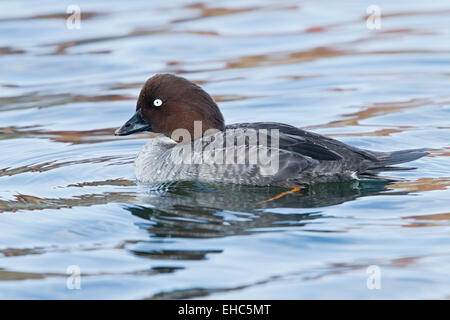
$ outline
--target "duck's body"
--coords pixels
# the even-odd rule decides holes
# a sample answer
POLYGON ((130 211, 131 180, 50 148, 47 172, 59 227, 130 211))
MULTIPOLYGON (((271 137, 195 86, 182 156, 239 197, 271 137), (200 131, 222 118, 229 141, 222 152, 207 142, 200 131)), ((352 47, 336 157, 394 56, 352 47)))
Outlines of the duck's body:
POLYGON ((390 152, 377 152, 361 149, 347 145, 339 141, 285 124, 269 122, 243 123, 225 126, 219 109, 207 93, 185 79, 170 75, 158 75, 148 80, 139 98, 136 115, 115 133, 123 135, 146 130, 164 133, 159 137, 152 139, 141 151, 136 160, 136 176, 139 181, 147 183, 168 182, 182 180, 197 180, 209 182, 220 182, 260 186, 275 186, 290 187, 321 182, 330 182, 354 179, 362 175, 371 175, 391 165, 415 160, 427 154, 421 149, 390 152), (176 131, 183 128, 193 140, 179 139, 180 135, 176 131), (175 93, 172 99, 165 87, 161 88, 162 84, 174 86, 175 93), (199 134, 194 131, 194 121, 201 121, 203 126, 199 134), (188 101, 181 101, 182 97, 188 101), (216 131, 209 132, 210 128, 216 131))
POLYGON ((136 159, 136 176, 139 181, 146 183, 155 183, 188 180, 195 180, 209 182, 219 182, 259 186, 270 186, 291 187, 316 183, 343 181, 355 179, 362 175, 370 175, 386 168, 386 166, 419 158, 425 154, 422 150, 408 150, 390 153, 374 152, 352 147, 333 139, 299 129, 295 127, 279 123, 243 123, 226 126, 225 130, 193 141, 186 150, 187 145, 179 144, 164 135, 153 139, 141 150, 136 159), (240 146, 237 141, 239 137, 254 129, 279 129, 278 165, 270 172, 270 166, 263 166, 259 163, 240 163, 236 161, 229 163, 210 161, 212 149, 216 152, 218 148, 210 149, 211 141, 216 141, 218 136, 222 136, 221 141, 226 140, 230 135, 237 138, 232 145, 220 150, 227 154, 246 149, 248 159, 254 154, 266 154, 271 148, 270 144, 253 146, 247 142, 240 146), (189 157, 185 155, 190 152, 189 157))

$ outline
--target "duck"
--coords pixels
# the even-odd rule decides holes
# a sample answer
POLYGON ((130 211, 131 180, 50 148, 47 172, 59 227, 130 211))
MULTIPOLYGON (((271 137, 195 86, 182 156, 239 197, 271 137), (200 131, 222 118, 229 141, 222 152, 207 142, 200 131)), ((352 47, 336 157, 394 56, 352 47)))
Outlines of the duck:
POLYGON ((172 74, 157 74, 146 80, 137 100, 135 114, 113 133, 118 137, 141 132, 158 133, 157 137, 151 138, 138 154, 135 161, 135 172, 138 182, 151 184, 181 181, 219 182, 253 186, 272 186, 298 189, 312 184, 355 180, 367 177, 376 177, 380 171, 402 169, 391 165, 412 161, 427 155, 426 149, 410 149, 391 152, 373 151, 352 146, 331 138, 290 125, 276 122, 262 122, 225 124, 224 118, 218 106, 212 97, 198 85, 185 78, 172 74))

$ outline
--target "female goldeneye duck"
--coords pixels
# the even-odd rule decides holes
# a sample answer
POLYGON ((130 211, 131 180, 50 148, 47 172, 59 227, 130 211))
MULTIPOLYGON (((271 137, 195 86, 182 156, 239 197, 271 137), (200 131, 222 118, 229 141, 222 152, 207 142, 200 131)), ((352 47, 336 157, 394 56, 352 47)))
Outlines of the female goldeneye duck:
POLYGON ((391 165, 415 160, 428 154, 424 149, 405 150, 392 152, 376 152, 349 146, 339 141, 285 124, 270 122, 242 123, 225 126, 222 114, 212 97, 198 86, 184 78, 169 74, 159 74, 148 79, 141 91, 137 103, 135 114, 121 127, 115 131, 115 135, 127 135, 138 132, 149 131, 162 134, 145 145, 136 158, 136 176, 139 181, 146 183, 154 183, 187 180, 196 180, 208 182, 220 182, 260 186, 298 187, 314 183, 350 180, 363 176, 373 176, 386 169, 391 165))

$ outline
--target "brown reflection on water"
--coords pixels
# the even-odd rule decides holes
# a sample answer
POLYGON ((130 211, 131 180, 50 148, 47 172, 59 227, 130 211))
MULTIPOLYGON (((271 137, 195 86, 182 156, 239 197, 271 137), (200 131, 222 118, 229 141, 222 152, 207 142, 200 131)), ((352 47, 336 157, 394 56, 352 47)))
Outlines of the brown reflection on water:
POLYGON ((5 176, 10 176, 19 174, 27 172, 43 172, 62 167, 71 165, 87 163, 95 163, 108 162, 112 160, 119 159, 124 159, 124 156, 103 156, 101 157, 88 159, 69 161, 63 161, 57 162, 57 160, 44 162, 39 164, 33 165, 23 166, 15 168, 6 168, 0 169, 0 177, 5 176))
POLYGON ((245 56, 236 59, 227 63, 225 67, 229 69, 236 68, 245 68, 273 65, 288 64, 309 61, 313 61, 322 58, 330 58, 350 54, 350 51, 343 51, 325 47, 319 47, 313 49, 295 52, 275 53, 259 55, 245 56))
MULTIPOLYGON (((98 129, 82 131, 73 130, 61 131, 48 131, 36 129, 31 130, 26 127, 16 128, 18 127, 8 127, 4 128, 0 128, 0 140, 12 139, 29 137, 46 139, 57 142, 68 143, 75 145, 82 144, 90 144, 114 141, 118 141, 118 139, 127 140, 152 139, 160 135, 159 133, 153 134, 147 133, 124 137, 115 137, 113 132, 117 129, 116 127, 110 128, 98 129)), ((0 176, 6 172, 0 169, 0 176)), ((104 158, 105 162, 114 158, 104 158)), ((50 163, 45 163, 44 167, 50 163)))
POLYGON ((231 9, 233 8, 219 7, 210 7, 203 3, 196 3, 190 4, 185 6, 184 8, 189 9, 196 9, 201 13, 197 16, 192 18, 178 19, 172 20, 172 23, 186 22, 189 21, 205 18, 216 16, 230 15, 233 14, 253 11, 259 9, 258 7, 237 8, 231 9))
POLYGON ((83 95, 79 94, 75 95, 69 93, 65 94, 42 95, 35 93, 26 95, 6 97, 0 97, 0 110, 8 110, 12 109, 17 110, 31 108, 43 108, 81 102, 105 102, 116 101, 133 100, 136 98, 128 96, 115 94, 99 95, 83 95))
POLYGON ((434 149, 436 148, 429 149, 430 153, 429 157, 450 157, 450 147, 444 147, 440 149, 434 149))
POLYGON ((77 187, 98 186, 131 186, 136 185, 136 183, 132 181, 124 179, 106 179, 108 180, 100 181, 84 182, 80 183, 72 184, 67 185, 67 187, 77 187))
POLYGON ((404 227, 410 228, 419 227, 427 227, 442 226, 442 223, 450 223, 450 213, 441 213, 437 214, 422 215, 416 216, 410 216, 402 217, 402 219, 417 220, 415 221, 403 226, 404 227))
MULTIPOLYGON (((316 128, 344 127, 347 126, 363 126, 360 121, 384 115, 392 114, 405 109, 418 108, 433 105, 444 105, 444 103, 437 103, 429 99, 418 99, 414 98, 403 102, 389 102, 375 103, 356 112, 342 115, 346 119, 329 122, 325 124, 304 127, 309 129, 316 128)), ((400 130, 395 132, 401 132, 405 129, 412 128, 411 126, 402 126, 398 125, 395 129, 388 129, 391 130, 400 130)), ((366 133, 354 133, 354 135, 366 135, 366 133)))
POLYGON ((403 217, 403 219, 407 219, 424 220, 443 220, 445 221, 450 220, 450 213, 442 213, 438 214, 433 214, 427 215, 413 216, 403 217))
POLYGON ((442 177, 438 178, 421 178, 415 181, 399 182, 394 183, 389 185, 390 188, 407 190, 409 192, 422 192, 427 191, 446 190, 450 185, 450 177, 442 177))
MULTIPOLYGON (((55 277, 66 278, 68 274, 62 273, 41 273, 21 272, 11 271, 0 269, 0 281, 4 281, 31 280, 42 279, 51 277, 53 278, 55 277)), ((145 275, 149 276, 156 275, 164 273, 169 273, 174 272, 178 270, 183 269, 183 267, 154 267, 154 268, 142 270, 138 270, 133 272, 120 272, 116 273, 112 272, 82 273, 81 276, 83 277, 117 275, 123 276, 130 275, 145 275)))
POLYGON ((119 83, 112 86, 107 89, 111 90, 117 90, 135 88, 141 88, 144 84, 144 82, 135 82, 131 83, 119 83))
MULTIPOLYGON (((12 21, 33 20, 42 20, 55 19, 66 20, 72 15, 69 13, 65 13, 59 12, 61 13, 53 13, 39 14, 26 17, 0 18, 0 22, 12 21)), ((98 12, 81 10, 80 15, 81 20, 85 20, 92 19, 96 17, 105 14, 98 12)))
POLYGON ((0 281, 13 281, 31 279, 44 279, 45 275, 41 273, 33 273, 21 272, 9 271, 0 269, 0 281))
POLYGON ((19 49, 14 49, 10 47, 0 47, 0 55, 15 54, 22 54, 26 52, 26 51, 19 49))
POLYGON ((406 130, 404 129, 381 129, 377 130, 368 132, 363 132, 345 133, 341 133, 327 134, 327 136, 339 137, 340 136, 388 136, 395 133, 400 133, 406 130))
POLYGON ((11 201, 0 200, 0 213, 5 212, 16 212, 22 210, 26 210, 30 211, 34 210, 55 209, 78 207, 88 207, 93 205, 104 204, 115 202, 130 203, 136 197, 132 192, 106 192, 105 193, 91 194, 86 194, 70 197, 72 198, 42 198, 29 195, 19 194, 15 195, 15 200, 11 201))
POLYGON ((32 130, 28 130, 27 127, 20 128, 12 127, 8 127, 4 128, 0 128, 0 140, 5 139, 11 139, 27 137, 39 137, 57 142, 61 142, 74 144, 93 143, 103 142, 115 140, 112 138, 107 138, 99 139, 96 137, 104 137, 106 136, 111 137, 113 133, 116 128, 94 129, 96 130, 78 131, 73 130, 65 131, 52 131, 32 130))
POLYGON ((94 37, 86 39, 82 39, 70 41, 66 41, 42 44, 43 47, 51 47, 55 46, 56 47, 53 52, 53 54, 58 55, 67 54, 67 49, 75 46, 93 43, 105 41, 117 40, 122 39, 144 36, 148 35, 157 34, 168 33, 168 29, 164 27, 160 29, 153 29, 149 30, 145 29, 135 29, 130 32, 123 34, 119 35, 105 36, 94 37))
MULTIPOLYGON (((437 15, 446 15, 450 13, 450 10, 423 10, 419 11, 415 10, 407 10, 409 11, 396 12, 392 12, 388 13, 382 12, 381 14, 381 18, 404 17, 412 16, 437 15)), ((369 16, 365 15, 361 20, 366 21, 369 16)))
MULTIPOLYGON (((67 20, 71 15, 72 14, 62 13, 54 13, 50 14, 45 14, 35 15, 27 19, 56 19, 67 20)), ((82 20, 86 20, 94 18, 103 14, 99 12, 81 10, 80 15, 80 19, 82 20)))

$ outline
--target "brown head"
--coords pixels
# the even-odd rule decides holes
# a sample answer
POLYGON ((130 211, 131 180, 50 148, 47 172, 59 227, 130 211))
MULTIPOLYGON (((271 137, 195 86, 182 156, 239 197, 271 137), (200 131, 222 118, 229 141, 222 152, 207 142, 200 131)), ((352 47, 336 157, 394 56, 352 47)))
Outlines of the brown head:
POLYGON ((140 93, 136 107, 136 112, 131 119, 126 122, 123 126, 115 131, 115 135, 126 135, 143 131, 151 131, 157 133, 162 133, 171 138, 173 132, 178 129, 184 129, 188 131, 193 139, 198 137, 198 131, 194 136, 194 121, 201 121, 201 132, 202 137, 206 130, 213 129, 223 131, 225 127, 223 117, 218 107, 210 95, 197 85, 184 78, 169 74, 157 74, 146 81, 146 82, 140 93))

